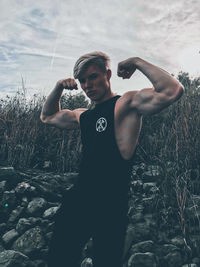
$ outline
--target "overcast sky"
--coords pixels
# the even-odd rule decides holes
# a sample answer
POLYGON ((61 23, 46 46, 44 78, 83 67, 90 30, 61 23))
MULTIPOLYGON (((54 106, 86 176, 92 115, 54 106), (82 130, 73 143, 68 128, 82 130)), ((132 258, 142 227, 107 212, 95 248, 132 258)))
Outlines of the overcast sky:
POLYGON ((21 76, 24 80, 28 95, 40 93, 48 94, 58 80, 72 75, 73 66, 78 57, 85 53, 97 50, 105 52, 110 56, 113 74, 112 79, 112 87, 113 91, 120 94, 128 90, 142 89, 151 85, 145 76, 137 71, 130 80, 123 80, 116 76, 117 63, 132 56, 138 56, 165 69, 169 72, 177 75, 180 70, 189 72, 191 76, 200 75, 200 4, 198 0, 77 0, 0 0, 0 95, 15 93, 21 86, 21 76))

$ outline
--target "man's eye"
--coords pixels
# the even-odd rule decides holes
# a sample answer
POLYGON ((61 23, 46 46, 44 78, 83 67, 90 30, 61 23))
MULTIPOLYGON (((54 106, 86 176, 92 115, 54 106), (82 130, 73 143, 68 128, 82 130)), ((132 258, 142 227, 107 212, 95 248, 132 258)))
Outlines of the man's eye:
POLYGON ((85 83, 85 80, 84 79, 80 79, 79 82, 81 83, 85 83))
POLYGON ((93 79, 95 79, 97 78, 97 74, 92 74, 90 77, 91 81, 93 79))

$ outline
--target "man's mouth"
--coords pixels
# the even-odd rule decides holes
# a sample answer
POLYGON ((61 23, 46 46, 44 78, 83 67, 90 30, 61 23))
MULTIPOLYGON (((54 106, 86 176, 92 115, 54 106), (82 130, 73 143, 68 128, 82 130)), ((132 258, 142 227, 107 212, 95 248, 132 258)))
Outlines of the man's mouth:
POLYGON ((96 93, 93 91, 91 91, 87 93, 88 97, 90 97, 94 95, 96 93))

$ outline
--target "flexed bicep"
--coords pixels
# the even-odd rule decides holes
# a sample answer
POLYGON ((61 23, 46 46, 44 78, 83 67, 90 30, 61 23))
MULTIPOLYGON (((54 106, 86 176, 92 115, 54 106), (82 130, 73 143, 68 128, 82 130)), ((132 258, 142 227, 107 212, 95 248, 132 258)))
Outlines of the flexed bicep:
POLYGON ((70 111, 72 110, 64 109, 66 110, 61 110, 51 116, 48 116, 45 121, 42 121, 45 123, 56 127, 62 129, 74 129, 79 128, 79 120, 81 113, 88 109, 81 108, 70 111))
POLYGON ((119 63, 118 68, 118 76, 124 78, 122 79, 130 78, 132 74, 136 69, 140 71, 149 79, 153 86, 152 88, 148 88, 138 91, 136 95, 134 91, 125 93, 125 99, 124 103, 128 103, 126 104, 124 109, 130 108, 138 111, 142 115, 149 115, 157 113, 179 99, 182 96, 184 89, 183 85, 175 78, 167 72, 159 67, 148 62, 138 57, 133 57, 119 63))
POLYGON ((161 92, 160 93, 156 92, 154 88, 146 88, 136 92, 132 91, 127 92, 123 97, 126 98, 126 107, 131 110, 135 110, 141 115, 151 115, 155 114, 159 112, 171 104, 174 100, 169 96, 165 93, 161 92))
POLYGON ((142 115, 152 115, 158 113, 164 109, 165 108, 169 106, 172 102, 170 98, 166 94, 161 92, 159 93, 154 90, 154 88, 148 88, 140 91, 135 95, 135 99, 133 101, 133 106, 134 104, 139 114, 140 113, 142 115))

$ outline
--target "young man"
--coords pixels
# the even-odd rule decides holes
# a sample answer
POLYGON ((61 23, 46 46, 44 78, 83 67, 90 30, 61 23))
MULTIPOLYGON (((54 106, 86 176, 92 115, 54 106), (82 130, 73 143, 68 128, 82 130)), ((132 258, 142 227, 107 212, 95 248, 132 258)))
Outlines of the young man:
POLYGON ((131 166, 131 162, 141 129, 143 115, 151 115, 159 112, 180 98, 183 93, 183 87, 176 79, 160 68, 147 62, 141 58, 133 57, 119 63, 118 68, 118 76, 124 79, 129 79, 137 69, 141 71, 152 83, 154 87, 136 91, 129 91, 121 96, 112 93, 110 81, 111 73, 108 56, 101 52, 93 52, 80 57, 74 67, 74 78, 59 80, 44 104, 41 115, 41 120, 46 123, 62 129, 69 129, 80 127, 83 146, 83 155, 77 184, 63 197, 63 201, 56 218, 54 234, 50 245, 48 267, 76 267, 80 266, 81 251, 91 236, 93 240, 93 267, 122 267, 122 258, 125 234, 127 225, 128 195, 131 166), (90 99, 96 104, 94 109, 90 110, 83 109, 65 110, 60 109, 60 99, 64 89, 70 90, 78 88, 75 79, 78 79, 83 90, 90 99))

